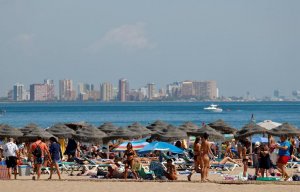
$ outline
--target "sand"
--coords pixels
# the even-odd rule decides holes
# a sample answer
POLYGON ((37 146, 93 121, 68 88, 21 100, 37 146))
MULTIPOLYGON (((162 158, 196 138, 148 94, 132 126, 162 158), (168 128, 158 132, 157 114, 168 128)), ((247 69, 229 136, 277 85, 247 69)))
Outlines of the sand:
POLYGON ((219 184, 209 183, 200 183, 178 182, 102 182, 80 181, 41 181, 23 180, 15 181, 0 181, 1 192, 38 192, 36 191, 45 192, 51 192, 55 191, 62 192, 82 192, 86 191, 91 192, 97 192, 101 191, 110 192, 128 191, 135 192, 148 192, 152 191, 161 192, 165 192, 169 191, 176 192, 188 191, 191 192, 195 191, 218 192, 254 192, 278 192, 297 191, 300 189, 300 185, 275 185, 271 184, 263 185, 248 184, 238 185, 219 184))
MULTIPOLYGON (((41 175, 41 180, 37 181, 33 181, 30 176, 26 176, 18 177, 18 180, 0 180, 0 192, 51 192, 55 191, 60 192, 95 192, 103 191, 106 192, 124 192, 128 191, 135 192, 148 192, 152 191, 159 192, 171 191, 173 192, 192 191, 219 192, 285 192, 289 191, 292 192, 300 190, 300 182, 282 182, 270 183, 257 181, 251 184, 251 182, 242 182, 239 184, 224 184, 223 176, 219 174, 210 174, 209 178, 213 182, 205 183, 200 183, 200 175, 198 174, 193 175, 192 182, 188 182, 186 175, 179 175, 179 181, 174 182, 140 181, 128 180, 126 183, 123 179, 119 180, 94 179, 87 176, 69 176, 64 172, 62 181, 57 180, 57 175, 53 175, 53 180, 46 180, 50 176, 46 174, 41 175)), ((241 167, 231 172, 223 172, 233 175, 238 174, 242 171, 241 167)), ((295 170, 289 169, 290 174, 294 174, 295 170)), ((249 171, 253 173, 253 170, 249 171)))

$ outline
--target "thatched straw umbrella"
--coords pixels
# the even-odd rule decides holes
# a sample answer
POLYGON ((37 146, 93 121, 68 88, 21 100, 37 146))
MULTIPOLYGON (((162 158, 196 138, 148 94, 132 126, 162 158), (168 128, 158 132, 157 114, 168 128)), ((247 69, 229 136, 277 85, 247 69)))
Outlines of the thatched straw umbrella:
POLYGON ((136 122, 134 123, 133 124, 128 126, 128 128, 129 130, 142 136, 143 137, 150 136, 152 132, 148 129, 140 124, 136 122))
POLYGON ((158 120, 154 122, 147 126, 145 127, 154 133, 161 130, 161 129, 166 128, 169 124, 166 123, 162 121, 158 120))
POLYGON ((104 140, 107 141, 121 139, 128 140, 140 137, 141 135, 137 133, 135 133, 126 128, 121 127, 119 128, 115 131, 110 133, 104 140))
POLYGON ((47 140, 51 137, 55 137, 55 136, 41 128, 37 127, 33 128, 32 126, 30 132, 25 133, 24 135, 21 139, 25 141, 34 141, 38 138, 36 137, 42 137, 40 138, 45 139, 47 140))
POLYGON ((19 130, 24 134, 27 134, 37 128, 39 128, 39 126, 38 125, 33 123, 30 123, 28 124, 19 130))
POLYGON ((209 126, 214 129, 222 133, 223 134, 233 134, 238 130, 236 129, 231 127, 227 124, 221 119, 220 119, 216 121, 208 124, 208 126, 209 126))
POLYGON ((151 135, 151 138, 153 138, 159 141, 164 141, 169 142, 183 139, 187 139, 188 136, 187 136, 186 132, 183 131, 179 129, 178 128, 171 125, 170 125, 165 128, 163 128, 160 130, 156 132, 151 135))
POLYGON ((15 128, 12 127, 6 124, 1 124, 0 127, 0 138, 2 139, 11 137, 16 138, 22 137, 23 135, 23 134, 19 129, 15 128))
POLYGON ((292 125, 288 123, 283 123, 283 124, 279 126, 268 131, 267 132, 268 134, 276 136, 280 136, 285 135, 290 137, 299 136, 300 136, 300 130, 292 125))
POLYGON ((82 121, 82 122, 69 123, 65 123, 66 126, 74 130, 74 131, 78 131, 76 130, 83 128, 84 127, 91 126, 86 122, 82 121))
POLYGON ((260 126, 253 122, 251 122, 242 127, 242 129, 236 132, 235 138, 238 139, 244 139, 250 136, 257 134, 263 134, 267 132, 268 131, 264 128, 260 126))
POLYGON ((223 135, 219 132, 218 132, 214 129, 207 125, 203 125, 200 129, 197 130, 192 132, 188 132, 188 135, 193 136, 200 136, 200 137, 204 135, 204 133, 207 133, 209 136, 209 140, 215 141, 220 140, 224 140, 224 139, 223 135))
POLYGON ((108 134, 117 130, 119 128, 117 127, 110 122, 105 122, 105 123, 98 127, 98 129, 108 134))
POLYGON ((52 126, 48 129, 46 129, 46 131, 59 138, 65 138, 63 139, 70 138, 74 135, 77 133, 76 132, 70 128, 65 125, 61 123, 57 123, 59 124, 56 124, 52 126))
POLYGON ((91 142, 102 143, 103 138, 107 137, 107 134, 101 131, 95 127, 90 125, 89 126, 85 126, 77 130, 75 136, 74 134, 74 138, 78 140, 78 141, 87 142, 91 142))
POLYGON ((200 129, 197 125, 191 122, 185 122, 184 124, 178 127, 178 129, 179 129, 187 133, 188 132, 192 132, 197 130, 200 129))

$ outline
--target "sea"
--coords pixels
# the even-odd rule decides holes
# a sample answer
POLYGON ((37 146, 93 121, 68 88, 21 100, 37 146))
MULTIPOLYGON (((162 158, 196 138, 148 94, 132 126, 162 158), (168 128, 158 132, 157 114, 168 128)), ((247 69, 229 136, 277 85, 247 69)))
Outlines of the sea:
POLYGON ((300 128, 300 102, 216 102, 212 104, 218 104, 224 111, 219 113, 206 111, 202 108, 209 106, 213 102, 127 102, 123 103, 119 102, 111 102, 107 103, 95 102, 62 102, 40 103, 0 103, 0 110, 5 112, 0 115, 0 124, 8 124, 14 127, 21 128, 30 123, 34 123, 43 128, 50 127, 57 123, 63 123, 86 122, 92 124, 97 127, 106 122, 110 122, 117 126, 125 127, 135 122, 138 122, 145 126, 157 120, 161 120, 173 125, 178 126, 186 122, 190 121, 200 126, 204 123, 209 123, 221 119, 231 126, 239 129, 250 122, 252 114, 256 123, 266 120, 270 120, 281 123, 286 122, 300 128))

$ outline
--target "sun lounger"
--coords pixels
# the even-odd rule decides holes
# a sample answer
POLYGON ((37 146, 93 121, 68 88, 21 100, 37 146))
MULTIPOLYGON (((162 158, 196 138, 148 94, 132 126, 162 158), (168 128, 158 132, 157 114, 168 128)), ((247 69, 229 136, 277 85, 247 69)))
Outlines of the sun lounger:
POLYGON ((290 161, 287 163, 287 167, 294 168, 296 168, 299 164, 300 166, 300 162, 294 161, 290 161))
POLYGON ((240 165, 236 164, 212 164, 211 163, 210 168, 215 169, 220 169, 228 171, 232 171, 237 167, 240 165))

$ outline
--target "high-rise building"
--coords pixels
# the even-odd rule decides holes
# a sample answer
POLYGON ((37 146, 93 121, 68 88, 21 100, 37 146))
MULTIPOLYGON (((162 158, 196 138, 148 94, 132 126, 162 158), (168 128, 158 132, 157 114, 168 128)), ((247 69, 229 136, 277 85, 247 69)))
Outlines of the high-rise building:
POLYGON ((47 85, 45 84, 31 84, 30 87, 30 100, 33 101, 47 101, 47 85))
POLYGON ((175 83, 169 84, 165 87, 167 87, 166 93, 168 97, 179 97, 180 95, 181 88, 182 84, 181 82, 173 82, 175 83))
POLYGON ((279 90, 274 90, 273 96, 276 98, 279 98, 280 97, 280 93, 279 90))
POLYGON ((148 83, 147 86, 147 96, 149 100, 152 100, 155 96, 155 84, 153 83, 148 83))
POLYGON ((127 79, 122 78, 122 79, 119 80, 119 85, 118 100, 122 102, 127 101, 129 96, 129 83, 127 79))
POLYGON ((218 96, 218 92, 217 88, 216 81, 193 81, 193 86, 194 92, 196 97, 203 99, 216 99, 218 96))
POLYGON ((194 92, 193 83, 192 81, 184 81, 183 83, 182 81, 181 93, 181 97, 192 97, 194 96, 194 92))
POLYGON ((111 83, 105 82, 100 85, 101 100, 104 101, 109 101, 113 100, 113 85, 111 83))
POLYGON ((66 80, 60 80, 59 83, 59 99, 63 101, 74 100, 76 99, 76 93, 73 89, 73 82, 72 80, 68 80, 64 79, 66 80))
POLYGON ((26 100, 26 91, 23 84, 17 83, 13 86, 13 100, 16 101, 22 101, 26 100))
POLYGON ((44 82, 44 83, 47 87, 47 99, 48 101, 52 101, 55 100, 55 92, 54 81, 49 79, 45 79, 44 82))

